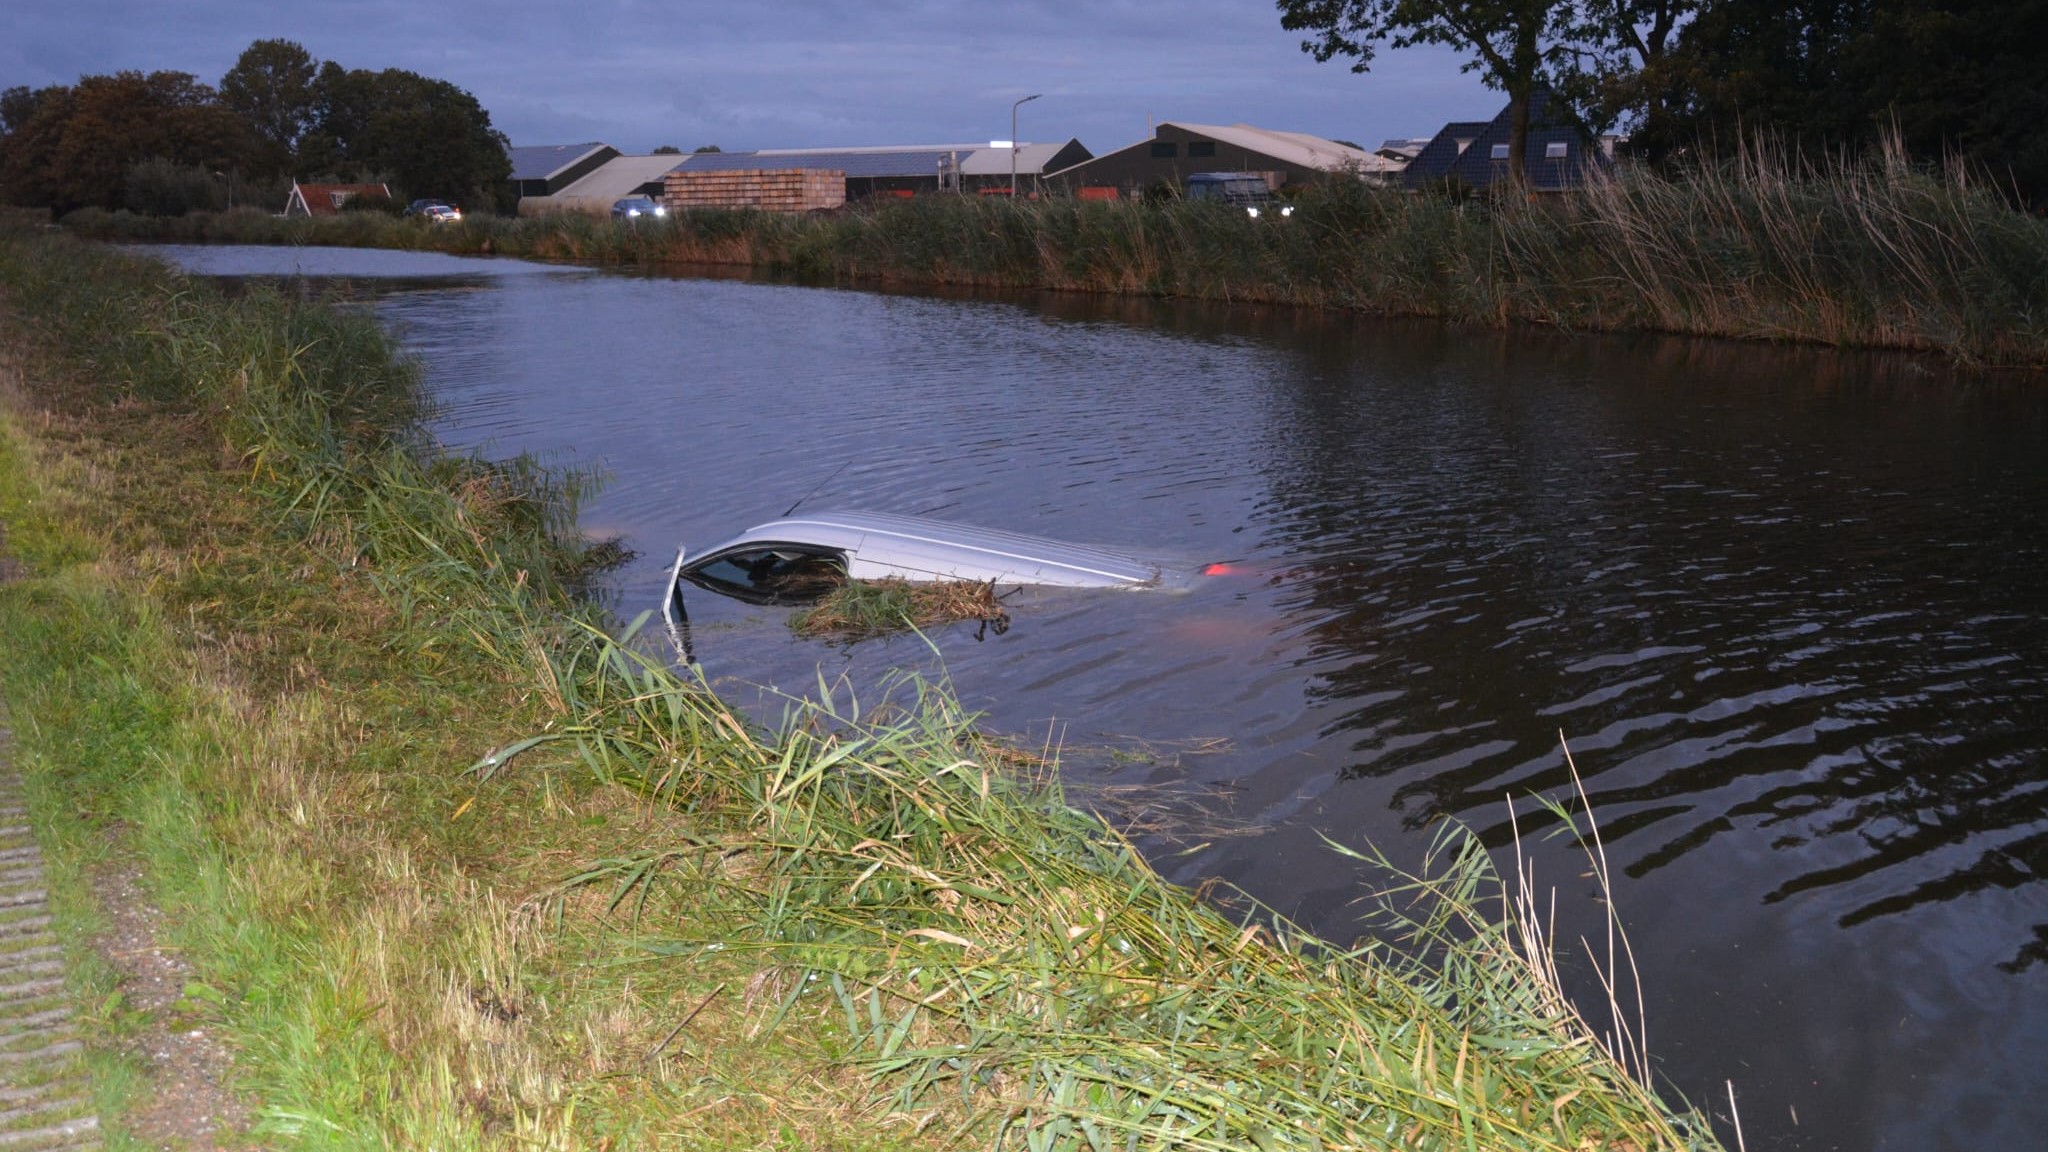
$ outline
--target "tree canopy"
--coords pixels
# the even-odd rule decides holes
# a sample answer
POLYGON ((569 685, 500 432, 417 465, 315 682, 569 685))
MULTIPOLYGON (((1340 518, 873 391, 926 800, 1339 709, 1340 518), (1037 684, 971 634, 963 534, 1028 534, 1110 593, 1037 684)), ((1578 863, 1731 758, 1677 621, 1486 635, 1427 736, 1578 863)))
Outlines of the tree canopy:
POLYGON ((452 84, 395 68, 381 71, 348 70, 330 62, 322 65, 315 81, 312 122, 301 144, 301 166, 312 171, 386 175, 411 197, 428 197, 473 204, 494 194, 511 176, 505 137, 491 127, 489 116, 470 93, 452 84))
POLYGON ((11 88, 0 94, 0 193, 10 202, 62 212, 85 206, 157 205, 160 195, 130 196, 131 173, 146 171, 158 190, 179 173, 248 186, 287 178, 386 181, 407 197, 433 197, 467 204, 491 203, 505 188, 511 170, 504 139, 473 95, 451 83, 396 69, 354 70, 315 60, 299 44, 286 40, 259 40, 249 46, 215 89, 184 72, 123 72, 40 89, 11 88))
POLYGON ((2048 9, 2046 0, 1422 0, 1276 0, 1283 28, 1308 34, 1301 47, 1321 62, 1347 56, 1356 72, 1368 71, 1378 48, 1442 43, 1467 53, 1466 68, 1508 95, 1513 118, 1510 172, 1521 175, 1529 93, 1548 84, 1588 126, 1621 125, 1631 133, 1635 152, 1654 158, 1730 150, 1761 134, 1802 150, 1840 154, 1872 147, 1894 131, 1912 155, 1925 159, 1960 158, 2030 203, 2048 202, 2048 9))
POLYGON ((312 123, 317 64, 301 45, 287 40, 262 40, 252 43, 223 77, 220 87, 222 103, 242 116, 264 144, 264 161, 277 173, 291 173, 298 158, 301 138, 312 123))
POLYGON ((118 206, 126 201, 128 171, 146 160, 161 159, 180 167, 220 171, 245 164, 254 150, 254 137, 245 121, 219 104, 215 91, 188 73, 123 71, 110 76, 86 76, 76 86, 55 86, 33 91, 17 86, 0 95, 0 119, 6 131, 0 138, 0 183, 13 203, 51 207, 60 212, 87 205, 118 206))
POLYGON ((1727 151, 1765 134, 1782 146, 1818 154, 1855 154, 1894 134, 1911 155, 1924 159, 1959 158, 2018 198, 2037 204, 2048 201, 2048 85, 2048 0, 1699 0, 1670 29, 1665 52, 1609 73, 1596 98, 1632 122, 1635 151, 1652 159, 1727 151))
POLYGON ((1276 0, 1283 29, 1313 33, 1300 46, 1320 63, 1340 56, 1351 57, 1353 72, 1368 72, 1381 43, 1396 48, 1439 43, 1468 53, 1464 71, 1478 71, 1487 85, 1507 93, 1512 127, 1507 170, 1515 183, 1525 181, 1525 157, 1532 93, 1550 77, 1599 58, 1614 37, 1594 20, 1601 9, 1638 7, 1624 0, 1590 4, 1553 3, 1549 0, 1276 0))

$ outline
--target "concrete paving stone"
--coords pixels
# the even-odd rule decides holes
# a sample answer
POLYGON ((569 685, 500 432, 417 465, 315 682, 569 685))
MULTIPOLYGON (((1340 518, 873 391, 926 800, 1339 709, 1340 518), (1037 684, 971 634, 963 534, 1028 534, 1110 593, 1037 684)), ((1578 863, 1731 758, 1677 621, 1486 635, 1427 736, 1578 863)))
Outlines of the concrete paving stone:
POLYGON ((62 991, 65 983, 61 977, 44 977, 16 982, 0 982, 0 1001, 21 1001, 37 998, 62 991))

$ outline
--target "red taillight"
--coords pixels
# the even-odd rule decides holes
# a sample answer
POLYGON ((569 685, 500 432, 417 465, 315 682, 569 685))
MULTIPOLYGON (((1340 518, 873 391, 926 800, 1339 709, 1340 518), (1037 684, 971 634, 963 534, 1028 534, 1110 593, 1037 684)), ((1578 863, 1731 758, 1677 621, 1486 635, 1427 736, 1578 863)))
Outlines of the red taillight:
POLYGON ((1202 575, 1209 576, 1222 576, 1239 574, 1242 569, 1227 563, 1213 563, 1205 567, 1202 571, 1202 575))

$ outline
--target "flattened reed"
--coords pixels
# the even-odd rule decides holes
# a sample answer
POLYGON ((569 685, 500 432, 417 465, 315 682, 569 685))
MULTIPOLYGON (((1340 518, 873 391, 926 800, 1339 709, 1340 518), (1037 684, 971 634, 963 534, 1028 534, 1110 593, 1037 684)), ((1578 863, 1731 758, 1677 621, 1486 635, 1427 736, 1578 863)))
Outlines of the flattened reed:
POLYGON ((992 584, 967 581, 910 582, 894 578, 874 581, 845 581, 820 601, 791 617, 790 626, 798 635, 852 640, 967 621, 979 621, 992 626, 999 635, 1008 628, 1009 617, 992 584))

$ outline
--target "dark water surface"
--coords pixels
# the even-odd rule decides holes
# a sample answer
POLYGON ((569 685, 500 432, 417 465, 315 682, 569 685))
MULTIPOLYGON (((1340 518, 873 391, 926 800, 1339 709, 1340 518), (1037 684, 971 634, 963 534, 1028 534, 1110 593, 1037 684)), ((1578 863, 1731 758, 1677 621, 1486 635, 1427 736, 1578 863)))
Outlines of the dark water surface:
MULTIPOLYGON (((2048 515, 2048 385, 1961 379, 1912 359, 1652 339, 1574 338, 1131 301, 952 299, 706 279, 639 277, 402 253, 172 248, 164 254, 207 273, 345 275, 424 360, 449 444, 604 467, 611 479, 584 519, 643 553, 617 582, 623 614, 654 606, 677 541, 701 547, 777 513, 843 466, 808 505, 913 513, 1244 567, 1182 596, 1024 593, 1006 636, 966 632, 842 648, 793 640, 777 612, 694 594, 696 653, 713 679, 808 692, 822 673, 870 686, 895 665, 945 673, 994 728, 1065 745, 1070 773, 1099 783, 1184 782, 1262 829, 1167 863, 1178 879, 1221 875, 1332 936, 1349 937, 1363 880, 1317 834, 1416 864, 1436 818, 1455 815, 1504 846, 1511 795, 1527 832, 1545 821, 1532 796, 1569 793, 1558 733, 1568 738, 1603 828, 1648 996, 1649 1044, 1671 1086, 1724 1117, 1733 1080, 1749 1149, 1972 1149, 2038 1147, 2048 1126, 2048 515)), ((1568 928, 1594 931, 1599 911, 1579 859, 1547 842, 1533 856, 1568 928)))

